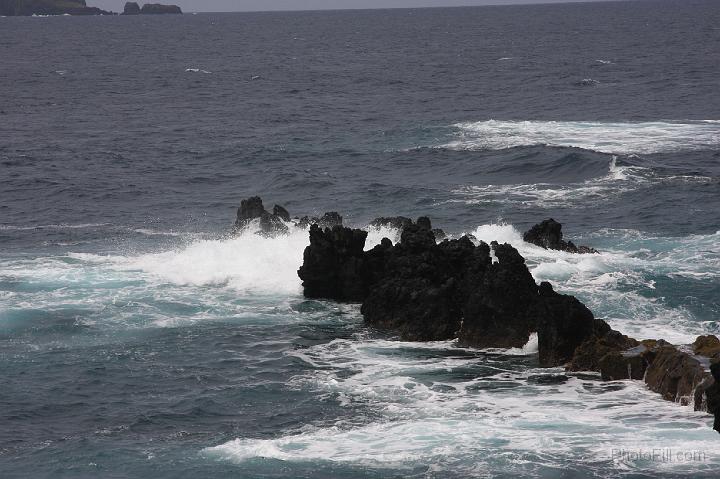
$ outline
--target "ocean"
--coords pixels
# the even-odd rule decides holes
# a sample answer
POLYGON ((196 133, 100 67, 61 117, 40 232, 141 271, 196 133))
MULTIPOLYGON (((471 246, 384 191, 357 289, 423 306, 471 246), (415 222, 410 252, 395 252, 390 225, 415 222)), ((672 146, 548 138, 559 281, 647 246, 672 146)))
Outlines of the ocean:
MULTIPOLYGON (((536 343, 509 350, 461 349, 451 342, 410 343, 364 326, 358 305, 304 299, 297 272, 309 234, 300 228, 276 238, 230 233, 241 198, 257 195, 300 216, 338 210, 347 225, 366 227, 375 216, 427 216, 453 237, 471 232, 478 240, 508 242, 520 249, 536 281, 549 280, 559 292, 575 295, 615 329, 637 338, 661 338, 680 344, 720 331, 720 12, 716 1, 692 0, 491 7, 122 17, 0 18, 0 477, 5 478, 198 478, 453 478, 486 477, 593 478, 718 477, 720 454, 711 416, 661 399, 638 381, 601 381, 598 375, 538 367, 536 343), (600 255, 574 255, 522 243, 522 232, 549 216, 563 223, 567 239, 599 249, 600 255)), ((370 229, 368 248, 399 231, 370 229)))

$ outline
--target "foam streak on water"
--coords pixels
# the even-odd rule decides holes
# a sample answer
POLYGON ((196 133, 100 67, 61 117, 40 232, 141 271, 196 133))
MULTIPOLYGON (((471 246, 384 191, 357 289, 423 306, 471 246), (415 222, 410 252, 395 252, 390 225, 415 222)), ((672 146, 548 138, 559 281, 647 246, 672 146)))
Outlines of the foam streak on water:
MULTIPOLYGON (((458 476, 482 473, 546 473, 568 465, 585 467, 588 477, 608 466, 640 470, 651 465, 636 461, 612 458, 612 449, 626 449, 667 447, 670 436, 674 447, 684 450, 712 450, 715 433, 707 428, 708 416, 664 401, 635 382, 599 383, 588 378, 565 376, 561 370, 528 368, 508 360, 507 356, 457 350, 447 343, 416 344, 357 338, 353 340, 338 340, 300 352, 290 353, 311 365, 314 371, 295 378, 296 387, 315 389, 349 408, 369 408, 376 419, 360 425, 342 422, 330 427, 313 428, 274 439, 238 439, 206 450, 206 454, 236 462, 259 458, 289 461, 334 462, 411 469, 419 462, 443 470, 452 470, 458 476)), ((707 470, 720 461, 720 455, 711 453, 708 464, 670 464, 662 466, 663 472, 682 472, 707 470)))
POLYGON ((441 147, 452 149, 502 149, 520 146, 541 145, 564 147, 575 147, 609 153, 636 154, 710 149, 717 148, 720 143, 720 126, 714 121, 643 122, 635 123, 613 122, 513 121, 488 120, 479 122, 459 123, 455 125, 457 129, 457 139, 441 147))

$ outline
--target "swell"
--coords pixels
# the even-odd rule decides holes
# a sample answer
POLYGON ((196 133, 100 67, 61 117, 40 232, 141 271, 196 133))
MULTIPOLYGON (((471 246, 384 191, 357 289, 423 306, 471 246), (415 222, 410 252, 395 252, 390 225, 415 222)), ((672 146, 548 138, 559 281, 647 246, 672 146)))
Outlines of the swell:
POLYGON ((455 124, 456 131, 454 140, 440 147, 463 150, 484 149, 502 149, 520 146, 543 145, 559 147, 574 147, 601 152, 620 154, 647 154, 669 152, 717 149, 720 144, 720 127, 715 120, 670 122, 664 121, 631 123, 627 122, 576 122, 554 121, 505 121, 490 120, 455 124))

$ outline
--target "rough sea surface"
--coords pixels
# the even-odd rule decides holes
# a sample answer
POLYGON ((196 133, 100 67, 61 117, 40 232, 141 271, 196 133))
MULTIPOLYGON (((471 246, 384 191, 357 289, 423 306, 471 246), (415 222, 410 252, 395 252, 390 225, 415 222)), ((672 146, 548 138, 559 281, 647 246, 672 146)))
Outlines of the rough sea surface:
MULTIPOLYGON (((661 399, 638 382, 602 382, 597 375, 539 368, 532 340, 523 350, 461 350, 452 343, 406 343, 364 326, 357 306, 304 300, 296 273, 308 240, 306 230, 275 239, 228 235, 240 199, 256 194, 299 215, 338 210, 350 225, 363 226, 378 215, 426 215, 454 236, 470 231, 480 240, 508 241, 520 249, 535 277, 579 298, 616 329, 639 338, 662 338, 679 344, 720 329, 720 10, 713 0, 407 10, 122 17, 0 18, 0 478, 169 478, 236 477, 241 478, 718 477, 720 436, 711 429, 711 416, 661 399), (521 231, 549 216, 565 224, 566 236, 602 250, 602 254, 581 256, 544 250, 521 242, 521 231), (672 459, 647 457, 654 450, 671 451, 672 459)), ((371 231, 372 243, 397 231, 371 231)))

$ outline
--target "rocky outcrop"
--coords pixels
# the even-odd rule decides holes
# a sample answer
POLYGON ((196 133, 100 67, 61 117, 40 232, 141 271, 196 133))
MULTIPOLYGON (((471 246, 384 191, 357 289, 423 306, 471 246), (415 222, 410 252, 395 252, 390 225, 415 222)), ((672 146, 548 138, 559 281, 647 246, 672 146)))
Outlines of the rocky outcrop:
POLYGON ((551 218, 535 225, 523 235, 523 240, 546 249, 551 249, 564 251, 572 253, 588 254, 589 253, 598 253, 598 251, 588 246, 577 246, 571 241, 563 241, 562 225, 551 218))
POLYGON ((346 228, 337 225, 332 228, 321 229, 317 224, 313 224, 310 229, 310 241, 314 248, 305 248, 303 263, 298 273, 303 282, 305 296, 311 298, 332 298, 339 301, 356 302, 362 301, 367 295, 369 270, 364 248, 367 232, 357 229, 346 228))
POLYGON ((175 5, 153 4, 144 4, 141 9, 140 14, 182 14, 182 11, 180 7, 175 5))
POLYGON ((692 405, 695 410, 707 411, 715 416, 715 428, 720 433, 720 388, 718 384, 720 369, 717 363, 711 366, 711 361, 716 360, 720 341, 716 336, 700 336, 691 347, 674 346, 663 340, 650 340, 638 341, 613 330, 609 331, 591 338, 578 347, 567 369, 574 371, 599 371, 603 380, 624 380, 631 379, 644 381, 649 389, 660 394, 664 399, 684 405, 692 405))
POLYGON ((708 413, 709 412, 715 416, 714 429, 720 433, 720 363, 715 363, 711 365, 711 374, 714 380, 712 384, 705 388, 706 405, 708 413))
POLYGON ((136 2, 126 2, 122 15, 138 15, 141 13, 141 9, 138 3, 136 2))
MULTIPOLYGON (((287 234, 289 230, 288 226, 284 223, 283 218, 277 214, 272 214, 266 211, 260 197, 252 197, 241 201, 241 205, 238 211, 235 226, 236 231, 242 231, 249 227, 254 221, 258 220, 259 229, 258 233, 262 235, 271 237, 280 234, 287 234)), ((281 213, 286 212, 283 207, 280 211, 276 205, 275 211, 281 213)))
MULTIPOLYGON (((361 310, 367 325, 396 332, 402 339, 420 341, 457 339, 459 346, 486 347, 518 347, 524 345, 532 332, 537 332, 539 361, 542 366, 564 366, 571 371, 598 371, 603 380, 642 380, 663 398, 715 414, 715 429, 720 432, 720 365, 720 340, 714 336, 701 336, 691 346, 678 347, 661 340, 637 340, 612 329, 574 297, 556 293, 548 282, 536 284, 518 251, 509 244, 474 242, 467 236, 438 243, 429 218, 421 217, 415 222, 399 217, 374 219, 372 226, 403 226, 400 241, 394 245, 387 239, 365 252, 366 231, 336 225, 332 228, 310 227, 310 244, 305 250, 303 264, 298 273, 303 282, 304 296, 362 303, 361 310)), ((544 247, 575 247, 570 243, 564 243, 558 223, 548 220, 537 227, 530 236, 544 247)))
POLYGON ((387 239, 369 251, 364 251, 367 232, 338 226, 322 229, 314 225, 310 231, 310 245, 305 249, 303 266, 298 270, 306 296, 344 301, 362 302, 361 312, 369 326, 396 331, 403 339, 424 341, 457 338, 460 345, 478 347, 520 347, 526 344, 532 332, 538 331, 540 347, 540 359, 543 365, 560 365, 570 359, 576 347, 594 333, 598 326, 591 312, 574 298, 556 293, 548 283, 537 286, 517 249, 507 244, 475 244, 467 237, 437 243, 430 220, 422 217, 404 227, 399 244, 394 245, 387 239))
POLYGON ((327 212, 321 218, 307 216, 293 219, 287 209, 282 206, 275 204, 271 213, 266 210, 260 197, 255 196, 242 200, 240 207, 237 212, 237 216, 234 228, 236 232, 244 231, 254 223, 259 227, 258 234, 269 237, 289 233, 291 225, 301 228, 307 228, 312 225, 316 224, 320 226, 329 228, 342 225, 343 217, 336 212, 327 212))
MULTIPOLYGON (((403 216, 399 216, 395 217, 379 217, 371 221, 369 225, 371 227, 377 228, 386 227, 399 230, 401 230, 413 223, 411 219, 403 216)), ((432 231, 437 241, 438 240, 442 240, 447 237, 444 231, 438 228, 434 228, 432 231)))
POLYGON ((0 15, 5 16, 21 16, 44 15, 113 15, 113 13, 94 7, 87 6, 85 0, 0 0, 0 15))
POLYGON ((695 393, 703 393, 698 387, 711 377, 709 373, 698 358, 671 345, 664 345, 657 348, 652 359, 647 368, 645 382, 652 391, 659 393, 667 400, 677 402, 683 405, 693 404, 697 410, 701 408, 702 398, 695 393))
POLYGON ((715 360, 720 361, 720 339, 713 335, 706 335, 704 336, 699 336, 693 344, 692 348, 694 353, 715 360))

